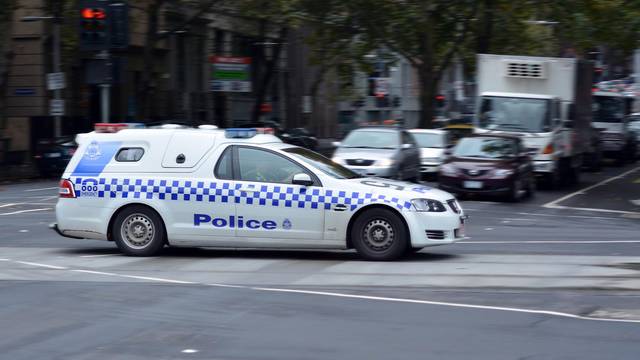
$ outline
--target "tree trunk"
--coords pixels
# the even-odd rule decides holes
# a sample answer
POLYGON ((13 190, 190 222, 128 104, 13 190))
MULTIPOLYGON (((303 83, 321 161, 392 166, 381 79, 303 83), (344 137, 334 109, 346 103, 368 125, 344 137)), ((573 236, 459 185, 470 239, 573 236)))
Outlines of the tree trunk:
MULTIPOLYGON (((285 40, 286 32, 286 28, 282 27, 280 31, 279 37, 274 40, 275 44, 271 55, 271 59, 267 61, 264 50, 262 46, 258 52, 258 58, 255 65, 258 66, 257 72, 255 94, 254 105, 252 113, 251 122, 256 124, 260 121, 261 109, 261 104, 263 103, 268 92, 270 83, 279 60, 282 44, 285 40)), ((266 32, 265 26, 261 26, 261 34, 266 32)), ((270 40, 266 38, 263 38, 262 42, 265 43, 270 40)))
POLYGON ((432 70, 427 68, 424 66, 419 66, 418 71, 420 82, 420 101, 421 113, 419 125, 420 128, 432 128, 433 124, 435 100, 437 85, 436 79, 432 70))
POLYGON ((490 49, 490 45, 492 36, 493 36, 494 14, 496 3, 495 5, 495 0, 483 0, 483 9, 482 18, 480 26, 479 32, 476 39, 477 42, 476 47, 476 52, 482 54, 489 53, 490 49))

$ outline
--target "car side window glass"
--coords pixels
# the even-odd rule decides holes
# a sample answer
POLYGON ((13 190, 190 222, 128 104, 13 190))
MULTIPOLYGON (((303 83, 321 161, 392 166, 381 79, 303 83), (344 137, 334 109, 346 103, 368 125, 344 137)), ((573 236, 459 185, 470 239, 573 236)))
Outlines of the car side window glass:
POLYGON ((233 179, 232 160, 232 151, 234 147, 230 146, 225 149, 216 166, 214 173, 216 178, 221 179, 229 180, 233 179))
POLYGON ((116 155, 115 160, 119 162, 136 162, 140 160, 144 154, 144 149, 135 147, 136 148, 121 148, 116 155))
POLYGON ((303 168, 291 161, 281 156, 268 151, 258 149, 243 147, 238 147, 239 180, 248 181, 278 183, 291 184, 295 174, 302 173, 307 173, 303 168))
POLYGON ((411 135, 408 133, 403 131, 402 134, 402 144, 408 144, 415 145, 415 143, 413 140, 412 135, 411 135))

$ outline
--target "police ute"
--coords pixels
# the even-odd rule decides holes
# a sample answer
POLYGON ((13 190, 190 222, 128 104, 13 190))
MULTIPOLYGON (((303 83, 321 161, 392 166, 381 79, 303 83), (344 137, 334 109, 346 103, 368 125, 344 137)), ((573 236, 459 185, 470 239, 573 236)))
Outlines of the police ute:
POLYGON ((111 125, 111 130, 77 135, 78 148, 62 176, 56 208, 56 222, 50 226, 59 234, 66 237, 114 241, 124 254, 136 256, 152 256, 165 246, 189 246, 245 248, 345 249, 355 248, 362 257, 369 260, 391 260, 427 246, 450 244, 463 238, 466 215, 454 197, 447 192, 414 183, 363 177, 315 152, 285 143, 263 129, 143 129, 111 125))

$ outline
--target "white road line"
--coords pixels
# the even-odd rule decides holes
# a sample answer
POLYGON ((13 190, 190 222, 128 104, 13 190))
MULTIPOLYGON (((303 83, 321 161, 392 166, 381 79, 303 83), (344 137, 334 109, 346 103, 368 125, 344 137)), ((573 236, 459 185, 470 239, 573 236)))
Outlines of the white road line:
POLYGON ((140 276, 122 274, 114 273, 103 272, 90 270, 77 269, 73 269, 69 271, 82 273, 86 273, 100 275, 113 276, 117 277, 130 278, 142 280, 147 280, 152 281, 169 283, 178 284, 198 284, 194 282, 160 278, 140 276))
POLYGON ((32 189, 24 190, 26 192, 30 192, 41 191, 57 189, 59 188, 56 185, 55 187, 51 187, 41 188, 32 189))
POLYGON ((66 270, 69 268, 58 266, 50 265, 38 263, 22 261, 16 261, 14 262, 18 263, 31 266, 41 267, 59 270, 66 270))
POLYGON ((612 213, 630 215, 640 215, 640 212, 625 211, 619 210, 592 208, 572 207, 557 205, 552 205, 554 206, 549 206, 549 208, 560 209, 566 209, 575 210, 588 211, 599 212, 612 213))
POLYGON ((0 258, 0 261, 12 261, 10 259, 2 258, 0 258))
POLYGON ((546 315, 576 319, 598 321, 636 323, 640 323, 640 320, 601 318, 577 315, 555 311, 496 306, 481 305, 447 302, 399 298, 359 295, 330 292, 315 291, 307 290, 285 289, 275 288, 251 287, 252 290, 275 292, 292 293, 327 296, 334 297, 359 299, 379 301, 397 302, 418 304, 435 305, 452 307, 491 310, 546 315))
POLYGON ((88 270, 78 269, 68 269, 56 266, 19 261, 14 262, 30 265, 48 267, 58 269, 64 269, 75 272, 147 280, 175 284, 188 284, 209 286, 216 287, 233 287, 247 290, 302 294, 346 298, 365 300, 395 302, 442 306, 476 309, 536 314, 583 320, 630 323, 640 323, 640 320, 625 319, 603 318, 576 315, 568 313, 544 310, 482 305, 448 302, 423 300, 404 298, 383 297, 330 292, 292 289, 273 288, 218 284, 208 284, 152 277, 138 276, 88 270))
POLYGON ((21 210, 12 212, 4 213, 0 213, 0 216, 14 215, 17 214, 31 212, 43 211, 52 210, 52 208, 37 208, 39 209, 35 209, 21 210))
POLYGON ((578 240, 574 241, 561 241, 541 240, 539 241, 535 240, 530 241, 461 241, 456 243, 461 244, 605 244, 628 243, 640 243, 640 240, 612 240, 608 241, 604 240, 586 240, 582 241, 578 240))
POLYGON ((25 203, 6 203, 8 204, 4 204, 0 205, 0 208, 4 207, 8 207, 18 205, 23 204, 25 203))
MULTIPOLYGON (((598 216, 576 215, 564 215, 564 214, 560 216, 563 218, 567 217, 571 218, 575 218, 596 219, 600 219, 613 220, 620 219, 617 217, 610 217, 598 216)), ((559 215, 557 214, 551 214, 535 213, 519 212, 518 215, 525 215, 538 216, 555 217, 559 217, 559 215)))
POLYGON ((640 166, 635 168, 617 176, 606 179, 600 182, 583 189, 577 191, 542 205, 542 207, 549 208, 573 209, 578 210, 598 211, 603 212, 615 213, 640 214, 635 212, 628 212, 616 210, 601 209, 581 208, 576 208, 556 205, 559 203, 577 195, 583 194, 588 191, 595 188, 624 177, 636 171, 640 170, 640 166))

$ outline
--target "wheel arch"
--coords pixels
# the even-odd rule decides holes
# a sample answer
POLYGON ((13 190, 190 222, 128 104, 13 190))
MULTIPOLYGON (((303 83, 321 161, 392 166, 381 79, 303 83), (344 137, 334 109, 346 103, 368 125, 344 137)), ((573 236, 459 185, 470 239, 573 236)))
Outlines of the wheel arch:
POLYGON ((402 214, 398 209, 388 205, 379 203, 373 203, 365 206, 357 210, 351 217, 348 223, 346 231, 346 247, 351 250, 353 247, 351 236, 351 232, 353 225, 358 217, 368 210, 376 208, 384 209, 389 210, 398 216, 401 220, 405 228, 406 232, 409 237, 409 245, 411 245, 411 236, 409 227, 407 222, 405 218, 402 214))
POLYGON ((161 214, 157 209, 150 205, 145 203, 135 202, 137 203, 128 203, 121 206, 114 211, 109 220, 107 231, 107 241, 114 241, 112 231, 112 227, 115 220, 120 213, 126 209, 135 206, 139 206, 147 208, 152 211, 156 213, 160 219, 162 223, 164 234, 165 243, 169 244, 168 243, 167 233, 165 221, 161 214))

